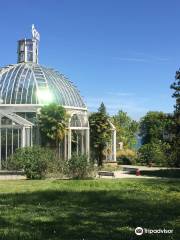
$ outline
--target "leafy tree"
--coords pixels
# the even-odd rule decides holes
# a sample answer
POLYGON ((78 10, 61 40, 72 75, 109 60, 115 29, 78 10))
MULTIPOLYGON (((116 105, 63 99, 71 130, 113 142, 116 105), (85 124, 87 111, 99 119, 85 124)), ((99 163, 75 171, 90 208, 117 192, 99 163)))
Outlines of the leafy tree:
POLYGON ((157 165, 167 165, 169 161, 171 151, 171 147, 170 143, 171 141, 169 131, 172 127, 173 123, 172 117, 162 112, 149 112, 141 119, 140 124, 140 135, 142 138, 142 147, 138 150, 139 156, 139 161, 148 164, 152 162, 157 165))
POLYGON ((61 106, 60 106, 53 103, 52 104, 43 106, 40 111, 39 118, 39 124, 40 130, 42 134, 44 142, 54 143, 58 144, 57 143, 63 140, 65 134, 67 122, 67 115, 65 109, 61 106))
POLYGON ((140 135, 142 138, 142 144, 146 144, 159 141, 159 140, 164 141, 164 135, 166 132, 166 131, 171 123, 171 119, 165 114, 162 112, 149 112, 141 119, 140 124, 140 135))
POLYGON ((167 143, 162 143, 161 141, 159 142, 153 143, 153 142, 146 144, 142 145, 138 151, 139 159, 138 157, 138 161, 142 164, 145 164, 150 165, 151 163, 157 165, 162 166, 166 166, 168 163, 168 157, 170 150, 170 145, 167 143))
POLYGON ((176 100, 175 111, 175 115, 177 115, 177 117, 180 117, 180 70, 176 72, 175 81, 171 86, 171 90, 172 88, 174 91, 173 95, 171 96, 174 97, 176 100))
POLYGON ((90 130, 90 139, 91 149, 94 155, 98 162, 98 165, 102 165, 104 154, 103 156, 103 151, 105 148, 107 144, 108 141, 109 143, 111 136, 111 126, 110 126, 108 117, 106 113, 106 111, 104 111, 104 107, 100 107, 98 112, 94 113, 91 114, 89 118, 90 130))
POLYGON ((175 109, 174 114, 174 124, 171 130, 172 134, 173 132, 172 147, 171 161, 176 167, 180 167, 180 70, 176 72, 175 81, 171 86, 171 89, 175 90, 172 96, 172 97, 176 99, 175 109))
POLYGON ((117 114, 112 117, 112 121, 116 128, 117 140, 117 142, 123 142, 124 146, 128 148, 133 148, 133 147, 136 143, 136 136, 138 129, 138 123, 130 118, 127 114, 127 113, 120 110, 117 114))
POLYGON ((100 112, 105 115, 107 115, 106 107, 105 106, 103 102, 102 102, 99 108, 98 107, 98 112, 100 112))

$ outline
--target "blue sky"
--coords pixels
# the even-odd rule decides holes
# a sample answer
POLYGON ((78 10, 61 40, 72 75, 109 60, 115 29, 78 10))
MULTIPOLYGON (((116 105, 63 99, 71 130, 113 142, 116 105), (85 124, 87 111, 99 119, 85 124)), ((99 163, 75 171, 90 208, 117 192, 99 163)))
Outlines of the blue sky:
POLYGON ((0 6, 1 10, 0 17, 1 42, 0 47, 0 67, 12 63, 16 63, 16 48, 17 40, 22 38, 31 36, 31 24, 34 23, 41 35, 40 48, 40 64, 52 67, 60 71, 70 78, 79 89, 89 109, 92 111, 96 110, 102 100, 107 107, 108 112, 112 114, 116 113, 119 109, 126 111, 132 118, 137 119, 143 116, 146 112, 151 110, 169 112, 173 111, 174 100, 171 98, 172 92, 169 87, 174 80, 175 71, 180 67, 180 48, 179 19, 180 0, 152 0, 150 1, 142 0, 38 0, 24 1, 20 0, 12 1, 8 1, 0 0, 0 6))

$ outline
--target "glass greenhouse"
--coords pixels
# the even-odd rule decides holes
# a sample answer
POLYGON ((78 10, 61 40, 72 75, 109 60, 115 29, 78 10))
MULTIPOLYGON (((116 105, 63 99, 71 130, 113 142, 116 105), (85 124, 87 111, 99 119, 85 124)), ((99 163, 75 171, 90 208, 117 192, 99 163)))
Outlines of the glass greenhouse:
POLYGON ((53 102, 64 107, 70 117, 67 129, 67 133, 64 139, 62 153, 64 159, 69 159, 73 151, 89 154, 89 128, 87 108, 82 99, 78 90, 64 75, 53 69, 42 66, 38 64, 38 52, 39 38, 34 33, 32 39, 23 39, 18 41, 18 63, 10 65, 0 68, 0 168, 2 165, 2 161, 6 162, 8 156, 14 152, 16 148, 27 146, 31 146, 40 142, 39 132, 36 126, 37 115, 41 107, 46 104, 53 102))

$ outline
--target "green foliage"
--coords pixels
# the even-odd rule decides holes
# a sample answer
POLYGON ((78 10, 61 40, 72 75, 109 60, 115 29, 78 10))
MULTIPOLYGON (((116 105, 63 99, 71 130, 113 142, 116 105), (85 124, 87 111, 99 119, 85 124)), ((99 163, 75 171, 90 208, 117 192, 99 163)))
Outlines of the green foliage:
POLYGON ((147 144, 152 142, 163 141, 164 141, 164 134, 168 128, 171 123, 171 119, 165 114, 162 112, 149 112, 141 119, 140 124, 140 135, 142 138, 142 144, 147 144))
POLYGON ((40 179, 44 177, 47 171, 48 167, 48 163, 53 160, 54 156, 53 152, 47 149, 45 149, 39 146, 35 146, 33 147, 29 147, 21 148, 17 149, 15 153, 11 156, 9 157, 8 162, 8 169, 13 170, 24 170, 25 174, 26 175, 28 179, 40 179))
POLYGON ((171 86, 171 90, 172 88, 174 91, 173 95, 172 95, 176 100, 174 115, 174 125, 171 131, 172 131, 174 136, 173 135, 172 142, 172 149, 170 161, 171 162, 170 164, 176 167, 180 167, 180 70, 176 72, 175 81, 171 86))
POLYGON ((121 149, 123 150, 118 150, 116 154, 116 156, 118 164, 133 165, 137 164, 136 163, 137 154, 134 150, 128 149, 121 149))
POLYGON ((48 167, 46 173, 46 178, 56 178, 63 179, 65 176, 65 161, 59 157, 59 153, 57 151, 53 150, 51 150, 53 154, 53 158, 48 163, 48 167))
POLYGON ((180 70, 176 72, 175 81, 171 86, 171 89, 175 90, 174 91, 173 95, 171 96, 174 97, 176 99, 175 112, 176 116, 177 114, 179 118, 180 116, 180 70))
POLYGON ((88 159, 86 155, 74 155, 76 154, 72 155, 71 159, 69 159, 66 163, 65 173, 70 177, 72 177, 74 179, 82 179, 86 178, 91 175, 92 168, 91 164, 88 161, 88 159))
POLYGON ((180 167, 180 138, 177 138, 175 137, 172 142, 171 147, 171 153, 169 159, 169 165, 173 167, 180 167))
POLYGON ((117 142, 117 143, 122 142, 125 148, 133 148, 136 143, 136 136, 138 129, 138 123, 130 118, 127 114, 127 113, 120 110, 117 114, 112 117, 112 121, 116 128, 117 142))
POLYGON ((56 144, 61 141, 64 137, 66 129, 67 121, 67 115, 65 109, 61 106, 60 106, 53 103, 52 104, 43 106, 40 111, 39 118, 39 124, 40 130, 42 134, 42 139, 43 143, 51 142, 55 142, 56 144))
POLYGON ((108 117, 104 112, 104 109, 103 112, 101 107, 100 110, 98 112, 94 113, 91 114, 89 118, 90 130, 90 138, 91 150, 94 154, 93 158, 97 159, 98 163, 98 165, 102 165, 103 157, 104 157, 103 152, 107 144, 108 141, 109 143, 111 136, 111 128, 108 117))
POLYGON ((175 152, 172 147, 173 145, 174 131, 176 131, 176 125, 173 116, 165 114, 162 112, 148 112, 145 117, 142 118, 140 124, 140 134, 142 138, 142 142, 143 146, 139 149, 139 161, 142 163, 150 164, 148 163, 152 162, 156 165, 173 166, 173 162, 176 163, 173 159, 174 153, 175 152))
POLYGON ((99 108, 98 107, 98 112, 103 113, 101 114, 107 115, 106 107, 105 106, 103 102, 102 102, 99 108))
POLYGON ((142 164, 149 165, 154 164, 152 165, 161 166, 167 166, 168 164, 168 157, 170 150, 170 145, 167 143, 160 142, 156 143, 150 143, 142 145, 138 151, 138 162, 142 164))

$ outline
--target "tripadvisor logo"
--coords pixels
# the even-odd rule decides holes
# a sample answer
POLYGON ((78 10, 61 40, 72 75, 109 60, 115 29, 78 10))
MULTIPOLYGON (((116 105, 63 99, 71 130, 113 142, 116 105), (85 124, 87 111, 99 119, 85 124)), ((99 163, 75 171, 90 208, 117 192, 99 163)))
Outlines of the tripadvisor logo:
POLYGON ((145 228, 143 229, 142 227, 138 227, 135 229, 135 233, 136 235, 149 234, 172 234, 173 232, 173 230, 171 229, 149 229, 145 228))
POLYGON ((143 228, 141 227, 137 227, 135 230, 135 234, 138 235, 142 235, 143 233, 143 228))

